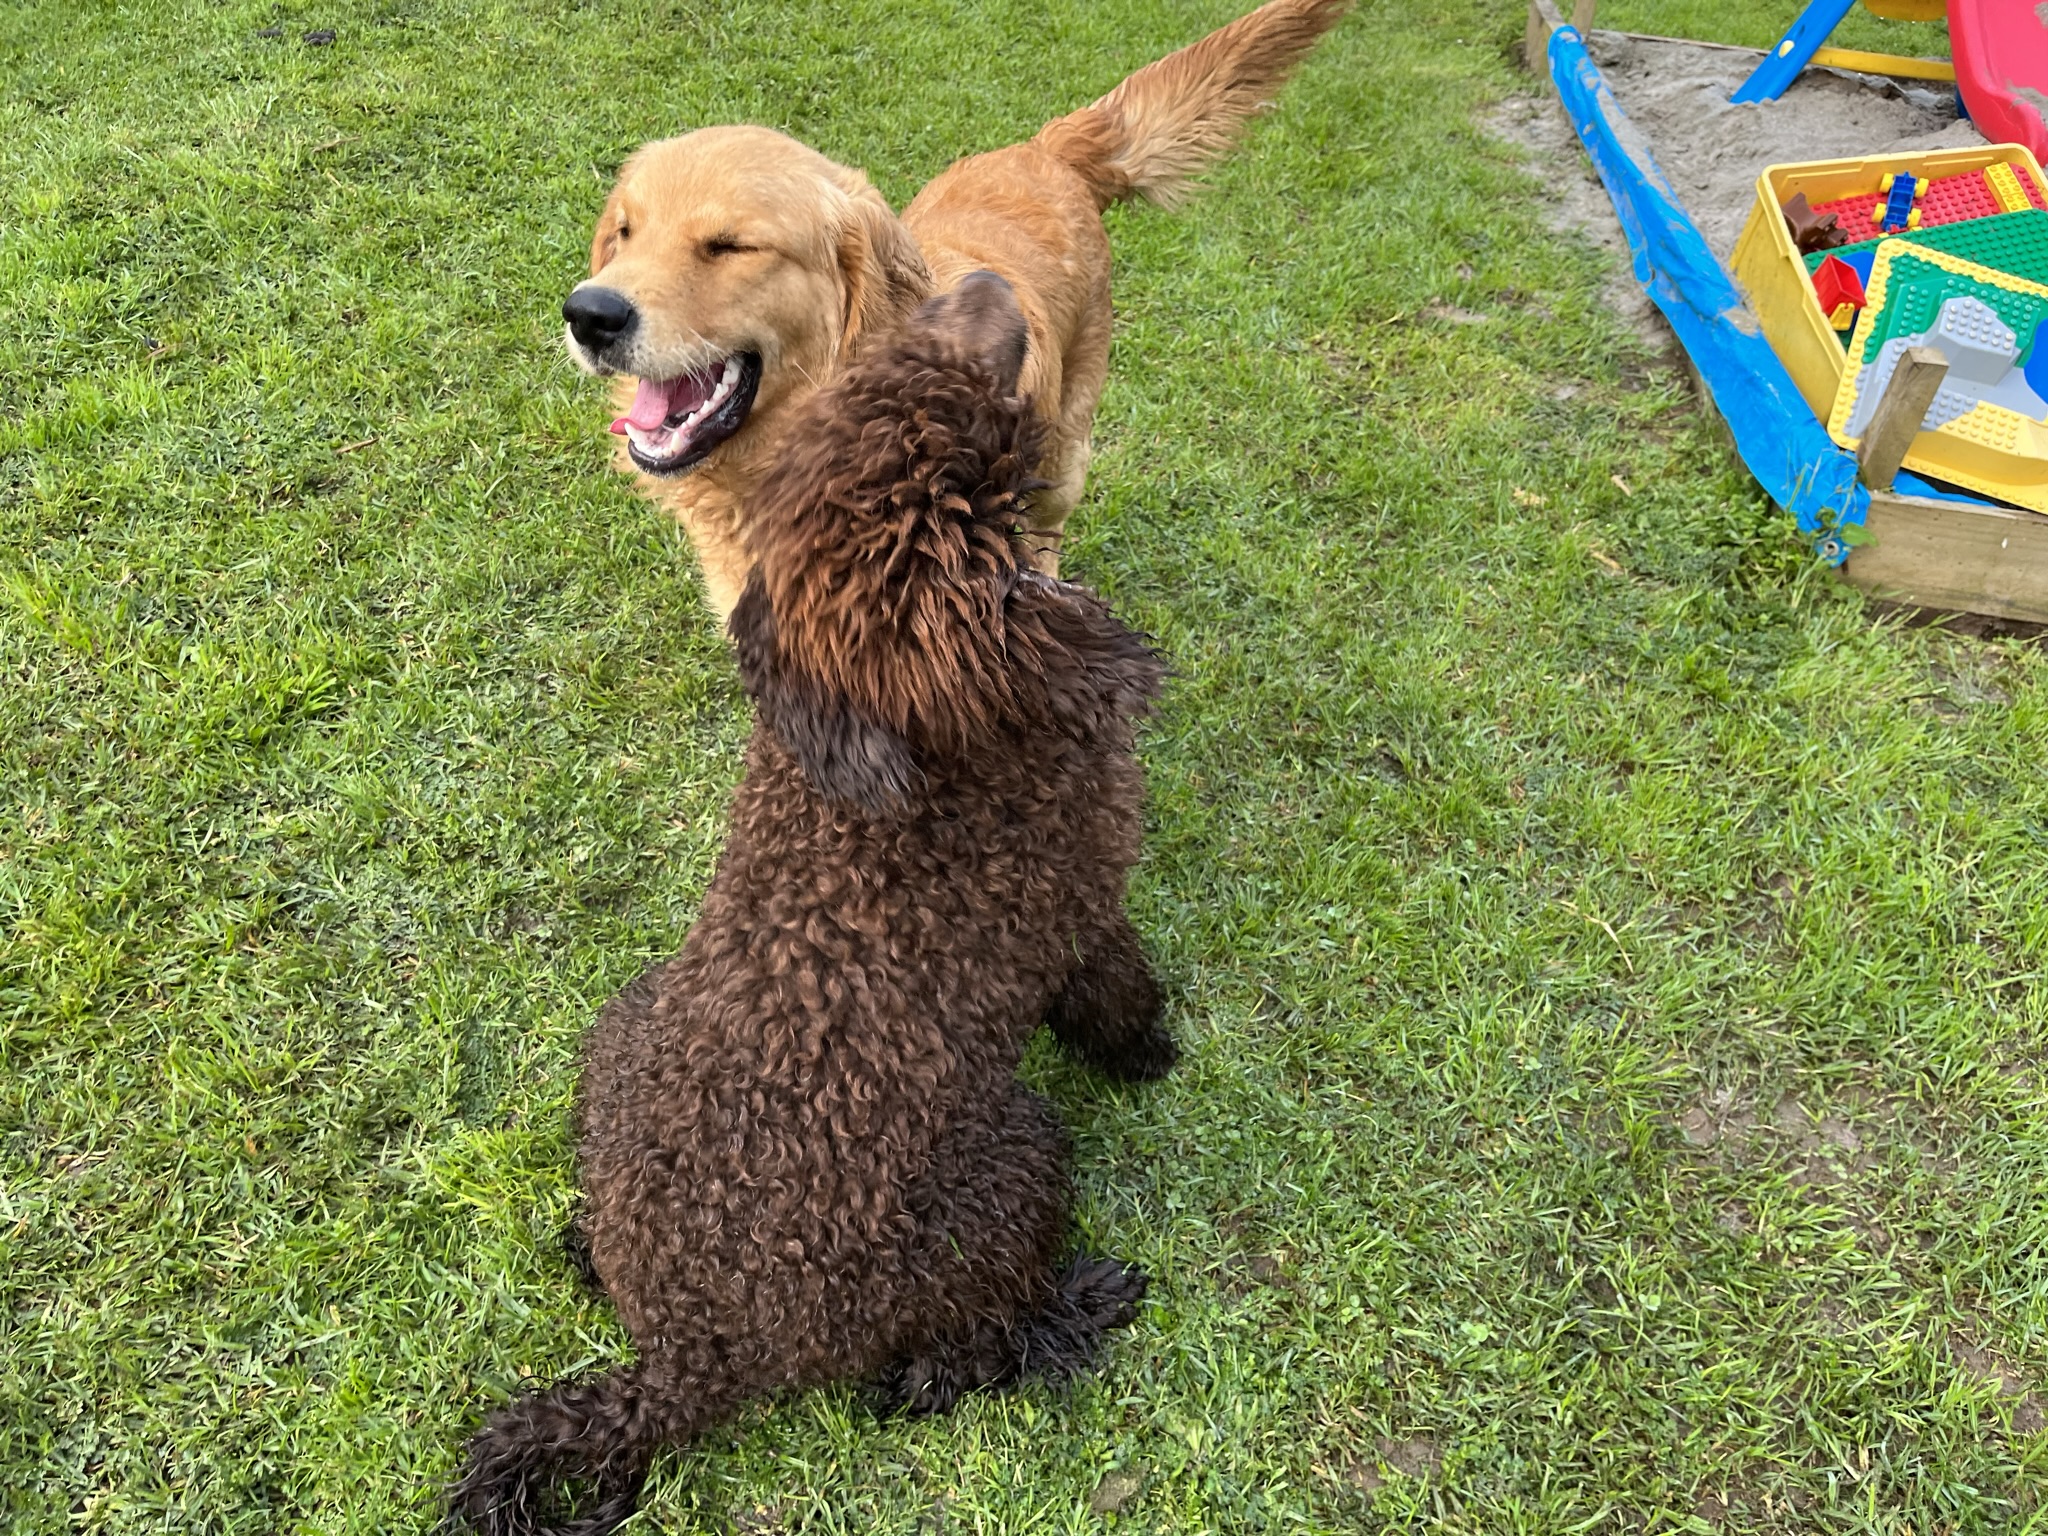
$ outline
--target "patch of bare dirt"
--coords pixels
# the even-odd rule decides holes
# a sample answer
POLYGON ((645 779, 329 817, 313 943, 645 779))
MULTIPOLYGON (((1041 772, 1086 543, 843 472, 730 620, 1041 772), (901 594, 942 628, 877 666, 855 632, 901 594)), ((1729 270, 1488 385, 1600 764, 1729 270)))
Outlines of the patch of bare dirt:
POLYGON ((1438 1470, 1443 1460, 1443 1452, 1436 1442, 1428 1437, 1418 1435, 1400 1439, 1381 1437, 1377 1440, 1378 1455, 1385 1465, 1407 1476, 1424 1477, 1438 1470))
POLYGON ((1294 1291, 1297 1287, 1292 1275, 1293 1256, 1289 1250, 1282 1248, 1267 1252, 1241 1253, 1226 1259, 1223 1266, 1223 1284, 1228 1293, 1240 1298, 1262 1290, 1294 1291))
POLYGON ((1089 1507, 1091 1512, 1099 1515, 1119 1512, 1142 1489, 1145 1479, 1143 1473, 1130 1469, 1116 1469, 1104 1475, 1090 1496, 1089 1507))
POLYGON ((2015 1436, 2031 1436, 2048 1427, 2048 1398, 2017 1368, 1986 1347, 1960 1332, 1952 1331, 1946 1341, 1950 1358, 1969 1374, 1993 1385, 2000 1398, 2010 1402, 2012 1410, 2012 1429, 2015 1436))
POLYGON ((1343 1469, 1343 1479, 1369 1503, 1385 1485, 1385 1480, 1374 1465, 1363 1461, 1353 1461, 1343 1469))
POLYGON ((1746 1145, 1757 1123, 1753 1107, 1730 1086, 1711 1091, 1681 1113, 1677 1122, 1681 1135, 1692 1146, 1704 1149, 1715 1148, 1727 1143, 1737 1147, 1746 1145))

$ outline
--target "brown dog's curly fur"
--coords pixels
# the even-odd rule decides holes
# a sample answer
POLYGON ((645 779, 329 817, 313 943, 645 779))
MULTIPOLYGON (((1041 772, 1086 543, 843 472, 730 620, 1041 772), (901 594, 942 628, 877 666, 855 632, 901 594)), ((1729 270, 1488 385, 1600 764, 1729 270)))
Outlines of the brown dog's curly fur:
POLYGON ((1142 787, 1132 728, 1158 692, 1163 664, 1090 593, 1033 572, 1017 540, 1045 428, 1014 394, 1025 324, 1006 283, 987 275, 925 305, 900 339, 813 399, 753 508, 754 572, 731 622, 743 677, 758 710, 725 852, 682 953, 632 984, 601 1013, 587 1047, 579 1110, 588 1256, 640 1351, 634 1365, 513 1401, 476 1436, 451 1502, 455 1516, 494 1536, 607 1531, 630 1512, 656 1446, 694 1436, 758 1395, 848 1378, 878 1379, 885 1401, 912 1411, 942 1411, 971 1388, 1085 1364, 1103 1330, 1134 1317, 1144 1277, 1112 1260, 1059 1261, 1069 1220, 1064 1138, 1048 1106, 1015 1078, 1024 1043, 1043 1020, 1083 1059, 1128 1079, 1159 1076, 1175 1059, 1152 976, 1122 906, 1126 873, 1138 852, 1142 787), (559 1507, 560 1482, 583 1485, 583 1508, 559 1507))

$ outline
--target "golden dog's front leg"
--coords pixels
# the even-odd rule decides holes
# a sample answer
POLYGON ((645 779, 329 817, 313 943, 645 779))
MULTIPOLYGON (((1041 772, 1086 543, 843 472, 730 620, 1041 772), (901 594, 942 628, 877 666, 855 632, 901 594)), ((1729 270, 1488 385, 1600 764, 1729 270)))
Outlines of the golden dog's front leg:
POLYGON ((1022 542, 1034 567, 1047 577, 1059 576, 1064 525, 1080 499, 1092 455, 1088 434, 1090 412, 1065 412, 1062 416, 1080 415, 1080 421, 1056 420, 1041 474, 1051 483, 1033 495, 1030 514, 1022 542))

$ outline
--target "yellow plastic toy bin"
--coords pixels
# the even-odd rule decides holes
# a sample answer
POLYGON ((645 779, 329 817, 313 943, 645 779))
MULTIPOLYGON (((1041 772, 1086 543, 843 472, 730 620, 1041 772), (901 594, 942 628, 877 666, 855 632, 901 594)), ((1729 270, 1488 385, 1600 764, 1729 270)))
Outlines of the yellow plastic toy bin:
POLYGON ((1829 420, 1845 365, 1844 347, 1824 314, 1782 214, 1782 204, 1802 191, 1813 206, 1860 194, 1875 196, 1883 175, 1908 172, 1929 179, 1966 174, 1996 164, 2010 164, 2048 196, 2048 183, 2031 153, 2021 144, 2001 144, 1942 151, 1903 151, 1886 155, 1765 167, 1757 182, 1757 198, 1733 252, 1733 274, 1746 291, 1770 343, 1820 422, 1829 420))

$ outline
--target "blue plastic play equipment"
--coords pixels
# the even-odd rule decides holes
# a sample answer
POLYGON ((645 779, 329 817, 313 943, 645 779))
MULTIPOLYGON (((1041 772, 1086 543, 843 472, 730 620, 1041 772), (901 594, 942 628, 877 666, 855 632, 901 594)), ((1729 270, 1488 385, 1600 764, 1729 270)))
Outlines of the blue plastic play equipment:
POLYGON ((1731 96, 1732 103, 1749 103, 1775 100, 1794 82, 1857 0, 1812 0, 1789 30, 1746 81, 1731 96))

